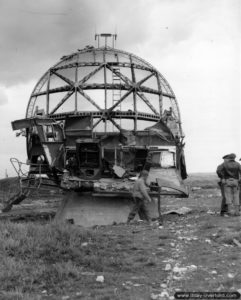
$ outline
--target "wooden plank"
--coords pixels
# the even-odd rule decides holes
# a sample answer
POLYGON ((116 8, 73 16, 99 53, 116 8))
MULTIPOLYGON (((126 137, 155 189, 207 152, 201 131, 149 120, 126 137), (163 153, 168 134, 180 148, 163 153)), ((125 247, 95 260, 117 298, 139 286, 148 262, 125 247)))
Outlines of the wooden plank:
POLYGON ((109 115, 108 118, 119 131, 122 131, 122 128, 118 125, 120 124, 117 124, 109 115))
MULTIPOLYGON (((114 90, 127 90, 127 92, 130 88, 130 86, 125 84, 117 84, 107 83, 106 86, 103 82, 103 84, 95 83, 91 83, 93 84, 84 84, 80 86, 79 87, 83 90, 101 89, 114 90)), ((174 99, 174 97, 169 94, 163 93, 148 87, 144 86, 140 86, 139 89, 140 92, 143 92, 153 94, 160 95, 174 99)), ((66 85, 64 86, 52 89, 49 89, 49 94, 55 93, 68 91, 72 89, 72 86, 68 85, 66 85)), ((45 91, 40 91, 42 92, 37 92, 33 94, 32 93, 32 97, 36 97, 38 96, 45 95, 48 93, 45 91)))
MULTIPOLYGON (((83 111, 85 112, 70 113, 72 112, 59 113, 48 116, 56 120, 62 120, 69 116, 92 116, 92 118, 99 118, 105 115, 103 113, 102 111, 83 111)), ((121 111, 112 111, 111 114, 113 119, 115 117, 120 118, 120 117, 124 119, 134 119, 135 117, 135 113, 133 112, 125 111, 119 112, 121 111)), ((142 112, 138 112, 137 114, 137 118, 140 120, 157 121, 159 120, 160 116, 158 115, 151 114, 142 112)))
MULTIPOLYGON (((142 65, 137 65, 139 64, 133 63, 133 64, 125 62, 126 63, 118 62, 108 62, 108 65, 111 66, 116 66, 126 68, 131 68, 132 64, 135 69, 138 69, 152 72, 155 69, 147 67, 146 67, 142 65)), ((95 67, 96 66, 100 66, 104 64, 101 62, 79 62, 77 65, 79 67, 87 67, 91 66, 95 67)), ((71 63, 63 66, 57 66, 51 69, 51 70, 55 71, 72 68, 76 66, 76 65, 76 63, 71 63)))
MULTIPOLYGON (((77 112, 77 108, 78 104, 77 106, 77 99, 78 101, 77 96, 78 92, 77 89, 77 85, 75 84, 75 112, 77 112)), ((75 71, 75 83, 77 83, 78 81, 78 68, 76 64, 75 71)))
POLYGON ((55 71, 52 70, 53 75, 54 74, 60 78, 71 86, 73 87, 74 86, 74 82, 66 77, 60 74, 55 71))
POLYGON ((102 111, 102 110, 98 104, 89 96, 85 93, 84 92, 79 86, 78 88, 78 92, 87 100, 99 110, 102 111))
MULTIPOLYGON (((107 75, 106 60, 106 52, 104 49, 103 53, 104 67, 104 85, 105 97, 104 101, 105 105, 104 109, 106 110, 107 108, 107 90, 106 86, 107 82, 107 75)), ((105 132, 107 132, 107 122, 105 122, 105 132)))
POLYGON ((162 89, 160 79, 158 75, 158 73, 156 73, 157 82, 159 94, 159 105, 160 117, 162 117, 163 113, 163 100, 162 89))
POLYGON ((113 111, 114 108, 118 106, 121 102, 133 92, 133 88, 131 88, 128 92, 123 95, 120 100, 116 102, 113 106, 108 109, 108 113, 112 111, 113 111))
POLYGON ((137 83, 137 84, 139 87, 146 81, 154 75, 154 73, 153 73, 149 74, 149 75, 138 82, 137 83))
POLYGON ((133 87, 133 82, 127 77, 121 73, 122 72, 117 71, 108 64, 106 64, 106 67, 122 80, 128 85, 129 85, 129 88, 133 87))
POLYGON ((64 97, 56 106, 50 113, 51 114, 52 114, 57 111, 58 108, 62 106, 65 101, 74 93, 74 88, 68 92, 64 97))
POLYGON ((100 66, 93 71, 88 74, 80 80, 77 84, 79 86, 86 82, 88 80, 92 77, 98 72, 105 66, 105 64, 101 64, 100 66))
POLYGON ((137 92, 137 94, 147 105, 156 115, 160 115, 159 114, 156 110, 151 104, 147 98, 146 98, 144 94, 140 93, 137 92))
POLYGON ((46 94, 47 92, 46 101, 46 113, 48 116, 49 112, 49 95, 50 81, 51 73, 49 69, 48 76, 47 89, 46 94))
MULTIPOLYGON (((137 103, 136 90, 133 90, 133 105, 135 114, 134 123, 134 132, 136 132, 137 128, 137 103)), ((131 55, 129 56, 131 63, 131 68, 132 80, 134 84, 136 84, 136 80, 135 71, 134 64, 132 62, 132 57, 131 55)))
POLYGON ((103 120, 104 115, 102 113, 102 115, 98 121, 94 124, 93 123, 92 130, 103 120))

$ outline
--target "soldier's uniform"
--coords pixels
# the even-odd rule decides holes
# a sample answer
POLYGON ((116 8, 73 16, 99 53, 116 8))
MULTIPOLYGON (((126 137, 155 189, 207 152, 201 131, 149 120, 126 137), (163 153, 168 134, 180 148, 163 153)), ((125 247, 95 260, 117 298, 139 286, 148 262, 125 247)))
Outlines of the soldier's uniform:
MULTIPOLYGON (((222 175, 220 171, 220 170, 222 167, 222 165, 219 165, 217 168, 216 172, 218 176, 220 179, 220 181, 218 183, 219 187, 220 187, 222 199, 221 203, 220 214, 221 216, 225 216, 223 215, 228 212, 228 210, 225 197, 224 188, 223 184, 222 183, 222 175)), ((222 157, 224 161, 224 163, 227 159, 228 155, 226 155, 222 157)))
MULTIPOLYGON (((151 220, 147 206, 147 202, 149 201, 150 203, 151 199, 147 192, 146 188, 147 188, 145 180, 142 175, 135 183, 134 185, 132 194, 134 202, 134 206, 129 214, 127 222, 128 223, 135 218, 135 216, 138 212, 140 219, 145 220, 150 223, 152 221, 151 220)), ((141 172, 147 177, 148 175, 148 171, 145 170, 141 172)))
MULTIPOLYGON (((241 178, 239 181, 239 205, 240 205, 239 209, 241 212, 241 178)), ((238 160, 241 161, 241 158, 238 160)))
POLYGON ((241 177, 241 165, 237 162, 235 160, 236 156, 235 154, 231 154, 227 156, 225 157, 227 157, 227 161, 226 161, 218 167, 218 168, 217 172, 222 181, 222 183, 224 194, 228 208, 228 212, 230 215, 231 209, 231 204, 233 203, 235 210, 235 214, 236 216, 240 215, 239 212, 239 206, 240 208, 239 199, 239 180, 241 177))

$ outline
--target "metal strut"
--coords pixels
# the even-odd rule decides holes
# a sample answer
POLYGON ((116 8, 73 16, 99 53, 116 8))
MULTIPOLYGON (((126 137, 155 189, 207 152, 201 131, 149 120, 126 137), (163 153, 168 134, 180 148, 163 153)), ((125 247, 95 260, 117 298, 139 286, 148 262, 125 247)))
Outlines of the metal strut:
MULTIPOLYGON (((121 80, 120 76, 117 75, 120 74, 120 68, 118 67, 113 67, 112 78, 112 83, 113 85, 118 84, 120 87, 121 85, 121 80)), ((121 89, 113 89, 112 92, 112 106, 114 106, 121 98, 121 89)), ((121 111, 121 101, 116 107, 117 110, 121 111)), ((121 115, 117 124, 121 127, 121 115)), ((113 125, 113 130, 114 128, 114 123, 113 125)))

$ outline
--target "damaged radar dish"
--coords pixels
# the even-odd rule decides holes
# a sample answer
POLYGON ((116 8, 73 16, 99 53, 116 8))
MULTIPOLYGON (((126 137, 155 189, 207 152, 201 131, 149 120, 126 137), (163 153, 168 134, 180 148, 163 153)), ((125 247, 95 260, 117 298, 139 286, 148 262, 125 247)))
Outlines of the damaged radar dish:
MULTIPOLYGON (((89 46, 63 57, 42 76, 34 88, 29 100, 25 118, 12 122, 13 129, 23 131, 27 142, 28 172, 21 172, 23 164, 16 159, 11 160, 19 176, 20 184, 19 196, 23 198, 29 196, 34 186, 39 189, 50 184, 57 186, 64 190, 64 203, 55 216, 60 219, 73 219, 75 223, 86 226, 126 221, 131 205, 131 192, 134 181, 143 169, 149 170, 150 194, 157 199, 162 195, 181 197, 187 197, 188 193, 183 183, 183 179, 187 178, 183 147, 184 147, 180 113, 176 97, 168 82, 159 71, 146 61, 133 54, 106 45, 102 47, 89 46)), ((151 210, 153 217, 158 216, 158 205, 153 201, 151 210)), ((8 206, 6 210, 19 201, 17 196, 8 206)))

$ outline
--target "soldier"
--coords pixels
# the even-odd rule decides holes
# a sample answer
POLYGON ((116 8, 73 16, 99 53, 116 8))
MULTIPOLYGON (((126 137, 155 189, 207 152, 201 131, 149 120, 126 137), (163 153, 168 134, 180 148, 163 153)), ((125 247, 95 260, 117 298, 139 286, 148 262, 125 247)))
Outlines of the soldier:
POLYGON ((231 212, 231 207, 232 203, 233 203, 235 210, 234 216, 240 216, 239 209, 239 180, 241 177, 241 165, 237 162, 235 161, 236 155, 232 153, 226 156, 226 161, 218 167, 218 173, 221 179, 224 191, 224 193, 228 210, 228 213, 230 216, 231 212))
POLYGON ((140 218, 145 220, 150 224, 151 224, 151 220, 147 206, 147 202, 151 202, 151 199, 147 192, 146 187, 147 189, 147 183, 148 171, 146 170, 142 170, 139 177, 137 180, 134 185, 132 194, 134 202, 134 205, 128 217, 127 223, 131 223, 129 222, 134 219, 136 214, 138 213, 140 217, 140 218))
MULTIPOLYGON (((219 165, 217 168, 216 172, 219 178, 220 178, 220 182, 219 180, 218 185, 220 186, 222 199, 221 204, 220 215, 223 216, 228 212, 227 207, 224 191, 224 187, 222 183, 222 176, 220 172, 220 169, 222 165, 219 165)), ((224 162, 228 161, 227 157, 229 156, 227 155, 226 155, 222 157, 224 161, 224 162)))
MULTIPOLYGON (((240 205, 239 209, 241 212, 241 179, 240 177, 239 184, 239 205, 240 205)), ((241 158, 238 160, 241 161, 241 158)))
POLYGON ((76 155, 72 155, 74 156, 69 157, 67 161, 66 162, 66 168, 69 172, 71 177, 72 176, 76 176, 77 170, 78 170, 78 166, 77 162, 76 155))

